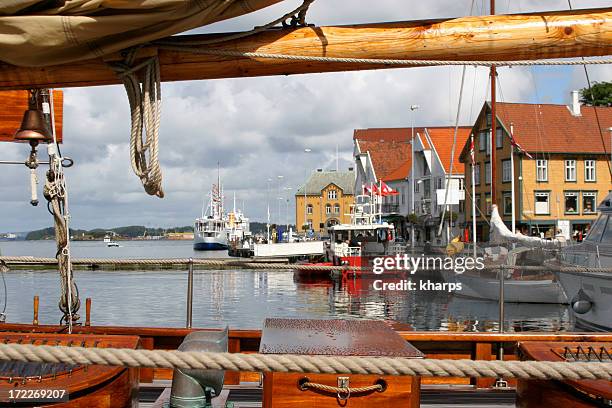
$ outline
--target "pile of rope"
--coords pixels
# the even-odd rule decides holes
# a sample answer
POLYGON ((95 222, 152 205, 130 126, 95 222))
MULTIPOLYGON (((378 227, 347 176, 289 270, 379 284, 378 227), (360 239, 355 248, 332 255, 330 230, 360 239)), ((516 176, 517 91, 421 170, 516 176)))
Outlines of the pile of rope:
POLYGON ((47 363, 64 363, 78 365, 101 365, 135 367, 193 369, 205 369, 256 372, 284 372, 338 374, 388 375, 393 376, 518 378, 522 379, 559 380, 567 379, 576 380, 586 379, 612 381, 612 362, 565 362, 519 361, 445 360, 387 357, 327 356, 275 354, 254 354, 199 352, 185 352, 181 351, 74 347, 19 344, 0 344, 0 360, 47 363))

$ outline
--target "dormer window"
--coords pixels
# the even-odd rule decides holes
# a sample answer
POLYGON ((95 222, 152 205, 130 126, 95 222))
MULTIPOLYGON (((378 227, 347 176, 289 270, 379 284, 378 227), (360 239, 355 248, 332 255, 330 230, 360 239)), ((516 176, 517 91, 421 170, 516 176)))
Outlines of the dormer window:
POLYGON ((337 198, 337 191, 335 190, 329 190, 328 193, 328 200, 336 200, 337 198))

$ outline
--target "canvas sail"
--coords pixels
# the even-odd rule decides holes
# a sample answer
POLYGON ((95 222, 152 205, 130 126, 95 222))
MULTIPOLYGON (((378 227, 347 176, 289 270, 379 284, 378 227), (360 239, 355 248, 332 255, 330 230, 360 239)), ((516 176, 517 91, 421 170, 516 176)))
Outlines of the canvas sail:
POLYGON ((169 36, 216 22, 249 13, 276 3, 283 0, 59 0, 9 0, 0 2, 0 61, 19 66, 47 66, 106 56, 129 47, 169 36))

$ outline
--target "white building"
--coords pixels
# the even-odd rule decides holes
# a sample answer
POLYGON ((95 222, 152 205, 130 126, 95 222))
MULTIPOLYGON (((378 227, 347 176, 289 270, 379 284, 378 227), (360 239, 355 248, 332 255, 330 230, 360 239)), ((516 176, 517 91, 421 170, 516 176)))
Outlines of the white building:
POLYGON ((356 192, 361 191, 363 185, 384 181, 391 187, 398 191, 399 195, 384 197, 382 206, 383 216, 395 224, 399 236, 410 242, 411 221, 415 221, 415 239, 418 247, 430 243, 435 246, 445 246, 449 240, 462 233, 464 221, 465 196, 464 187, 464 169, 459 160, 460 152, 468 137, 470 129, 465 127, 459 127, 451 171, 451 160, 454 131, 452 127, 414 128, 415 139, 414 184, 415 188, 414 215, 412 210, 411 173, 412 169, 411 140, 412 128, 390 128, 358 129, 354 131, 354 155, 356 163, 356 192), (444 209, 445 197, 448 204, 441 234, 438 235, 440 221, 444 209))

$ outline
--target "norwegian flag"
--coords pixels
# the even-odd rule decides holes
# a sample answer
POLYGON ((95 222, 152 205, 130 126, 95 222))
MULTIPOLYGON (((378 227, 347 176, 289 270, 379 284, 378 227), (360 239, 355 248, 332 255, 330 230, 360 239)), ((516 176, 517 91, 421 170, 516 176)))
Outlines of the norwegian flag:
POLYGON ((474 140, 474 136, 475 135, 471 134, 470 141, 470 152, 471 164, 475 164, 475 157, 474 140))
POLYGON ((515 140, 513 133, 513 126, 511 126, 510 139, 511 144, 519 150, 519 152, 524 153, 529 159, 533 159, 533 156, 531 155, 523 149, 521 145, 515 140))
POLYGON ((365 193, 372 194, 378 194, 378 187, 375 183, 371 183, 368 185, 362 185, 363 190, 365 193))
POLYGON ((380 195, 382 196, 397 195, 400 193, 399 192, 390 187, 383 181, 381 181, 380 184, 380 195))

